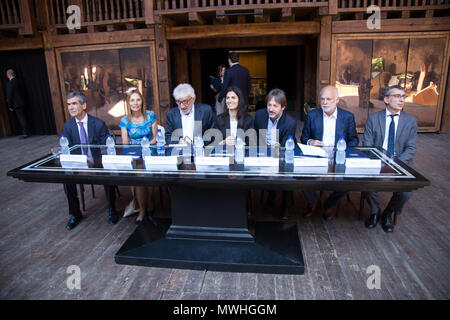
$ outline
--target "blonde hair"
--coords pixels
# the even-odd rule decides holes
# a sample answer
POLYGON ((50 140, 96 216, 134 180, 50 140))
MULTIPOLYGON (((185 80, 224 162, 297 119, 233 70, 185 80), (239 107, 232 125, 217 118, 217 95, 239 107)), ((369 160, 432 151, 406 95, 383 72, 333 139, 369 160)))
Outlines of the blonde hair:
POLYGON ((141 99, 142 103, 141 106, 141 110, 140 110, 143 116, 145 117, 146 113, 145 104, 144 98, 140 91, 136 89, 136 90, 131 91, 127 96, 126 103, 126 110, 128 117, 130 117, 132 113, 131 114, 130 100, 132 95, 134 94, 138 94, 141 99))

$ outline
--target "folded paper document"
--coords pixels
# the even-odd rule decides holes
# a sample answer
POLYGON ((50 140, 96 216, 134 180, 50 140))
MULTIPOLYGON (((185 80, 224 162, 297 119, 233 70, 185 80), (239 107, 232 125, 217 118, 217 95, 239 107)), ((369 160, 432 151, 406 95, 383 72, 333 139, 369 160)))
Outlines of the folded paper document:
POLYGON ((347 158, 345 164, 346 168, 381 168, 381 160, 379 159, 359 158, 347 158))
POLYGON ((195 162, 196 166, 229 166, 230 162, 230 158, 228 157, 195 157, 195 162))
POLYGON ((60 162, 71 162, 86 163, 87 161, 87 155, 80 155, 64 154, 60 154, 60 162))
POLYGON ((298 143, 298 145, 304 155, 313 156, 328 157, 328 155, 327 153, 322 147, 312 146, 307 145, 298 143))
POLYGON ((322 158, 302 157, 295 157, 294 160, 294 167, 298 167, 296 166, 303 167, 328 167, 328 158, 322 158))
POLYGON ((244 159, 244 166, 263 167, 278 167, 279 165, 279 160, 278 158, 268 157, 247 157, 245 158, 244 159))

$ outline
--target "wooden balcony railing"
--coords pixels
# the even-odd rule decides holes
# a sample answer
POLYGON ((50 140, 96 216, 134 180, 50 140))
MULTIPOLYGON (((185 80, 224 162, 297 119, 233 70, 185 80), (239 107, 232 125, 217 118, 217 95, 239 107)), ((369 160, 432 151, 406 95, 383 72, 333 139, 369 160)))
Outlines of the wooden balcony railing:
POLYGON ((31 3, 27 0, 0 0, 0 29, 19 29, 19 33, 24 35, 33 33, 34 26, 34 22, 31 7, 31 3))
POLYGON ((383 11, 411 11, 420 10, 443 9, 450 9, 450 0, 336 0, 338 3, 338 12, 366 11, 367 7, 374 5, 378 6, 383 11))
POLYGON ((51 16, 51 24, 57 27, 65 27, 68 16, 66 12, 69 5, 76 4, 81 8, 81 26, 98 25, 102 25, 117 23, 124 23, 141 22, 145 21, 145 0, 80 0, 76 1, 70 0, 55 0, 49 1, 51 16))
POLYGON ((328 0, 156 0, 156 9, 157 13, 161 13, 195 11, 200 12, 221 10, 219 11, 228 10, 259 9, 281 8, 296 7, 311 7, 328 6, 328 0))

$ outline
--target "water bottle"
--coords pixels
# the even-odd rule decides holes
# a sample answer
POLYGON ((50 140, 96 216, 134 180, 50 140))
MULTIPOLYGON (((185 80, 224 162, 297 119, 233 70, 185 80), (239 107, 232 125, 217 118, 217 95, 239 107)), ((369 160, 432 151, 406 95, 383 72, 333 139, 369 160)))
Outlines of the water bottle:
POLYGON ((244 161, 244 143, 240 135, 237 135, 235 145, 235 162, 238 163, 243 163, 244 161))
POLYGON ((294 161, 294 152, 295 144, 293 139, 291 135, 289 135, 285 146, 286 150, 285 151, 285 163, 293 163, 294 161))
POLYGON ((203 157, 204 155, 204 151, 203 146, 204 148, 204 143, 202 137, 200 133, 199 132, 195 138, 194 139, 195 156, 198 157, 203 157))
POLYGON ((157 155, 160 156, 164 156, 165 154, 165 138, 161 131, 161 129, 158 129, 156 140, 157 140, 157 155))
POLYGON ((144 136, 141 141, 142 153, 142 157, 149 156, 151 155, 150 147, 150 143, 147 137, 145 136, 144 136))
POLYGON ((343 136, 341 136, 337 144, 336 160, 336 164, 343 164, 345 163, 346 153, 345 154, 346 146, 346 141, 345 141, 343 136))
POLYGON ((65 134, 61 134, 60 140, 59 142, 61 149, 61 154, 70 154, 68 145, 69 145, 68 139, 63 135, 65 134))
POLYGON ((106 141, 107 150, 107 154, 110 155, 116 155, 115 144, 113 137, 109 134, 108 135, 106 141))

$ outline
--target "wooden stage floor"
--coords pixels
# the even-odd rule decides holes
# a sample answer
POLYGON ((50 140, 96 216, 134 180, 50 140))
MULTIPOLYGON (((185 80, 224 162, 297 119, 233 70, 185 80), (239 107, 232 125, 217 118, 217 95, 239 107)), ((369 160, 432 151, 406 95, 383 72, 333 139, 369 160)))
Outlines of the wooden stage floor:
MULTIPOLYGON (((291 209, 291 222, 297 224, 306 266, 305 275, 283 275, 216 272, 142 267, 118 265, 114 261, 114 255, 135 228, 134 216, 123 218, 114 226, 108 224, 103 187, 95 186, 96 198, 92 198, 90 187, 85 186, 86 210, 83 221, 72 231, 66 231, 65 226, 69 217, 66 197, 61 184, 27 183, 6 176, 7 171, 50 152, 50 148, 58 144, 58 136, 35 136, 25 140, 14 137, 0 139, 0 167, 2 178, 0 182, 0 299, 245 299, 450 299, 450 134, 420 134, 419 147, 415 159, 416 169, 431 181, 431 186, 416 191, 405 207, 393 234, 385 234, 380 226, 372 230, 365 229, 363 221, 357 219, 356 209, 359 205, 359 193, 350 193, 351 203, 344 198, 337 219, 327 222, 319 215, 306 219, 301 216, 305 208, 304 198, 301 192, 295 192, 295 204, 291 209), (79 265, 81 272, 81 289, 69 290, 66 284, 69 276, 67 270, 70 265, 79 265), (381 271, 380 289, 369 289, 366 282, 372 273, 366 273, 368 266, 377 265, 381 271)), ((130 198, 130 187, 120 187, 121 196, 117 202, 121 215, 130 198)), ((271 219, 274 214, 264 209, 257 200, 255 216, 259 219, 271 219)), ((163 209, 158 200, 156 216, 169 216, 168 208, 163 209)), ((382 206, 387 203, 389 194, 383 193, 380 197, 382 206)), ((159 199, 159 192, 154 195, 159 199)))

